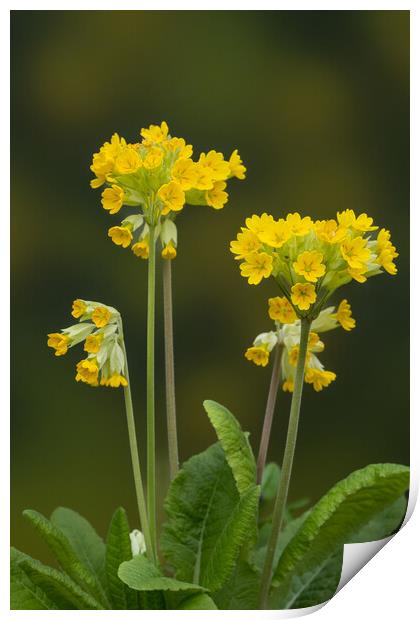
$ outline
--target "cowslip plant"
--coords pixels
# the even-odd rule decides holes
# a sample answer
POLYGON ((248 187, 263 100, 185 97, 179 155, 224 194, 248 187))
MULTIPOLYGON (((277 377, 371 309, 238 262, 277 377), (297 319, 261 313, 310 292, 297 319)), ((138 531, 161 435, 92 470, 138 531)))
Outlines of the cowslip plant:
POLYGON ((405 515, 409 468, 394 464, 373 464, 354 472, 333 486, 312 508, 308 499, 287 503, 298 426, 302 389, 305 382, 319 393, 336 379, 335 373, 324 368, 322 361, 325 346, 319 335, 341 326, 347 332, 356 327, 349 302, 344 298, 337 307, 325 304, 336 289, 353 279, 359 282, 385 271, 395 275, 396 250, 384 228, 374 237, 375 225, 367 215, 356 216, 352 210, 337 214, 337 220, 315 221, 295 213, 277 221, 268 214, 249 218, 231 247, 250 285, 272 276, 282 293, 268 301, 272 329, 257 336, 244 355, 258 366, 267 366, 273 353, 272 374, 257 462, 250 442, 235 416, 225 407, 209 399, 203 405, 218 441, 178 466, 173 345, 171 263, 176 256, 178 243, 175 219, 186 204, 222 208, 227 201, 226 184, 231 177, 245 178, 245 168, 236 150, 228 160, 214 150, 192 159, 192 148, 184 139, 171 137, 166 123, 140 130, 141 142, 130 144, 116 134, 92 157, 93 187, 104 187, 101 204, 112 216, 126 207, 136 210, 107 233, 117 246, 131 247, 135 256, 148 260, 147 370, 147 463, 145 495, 138 450, 129 371, 121 316, 117 309, 99 302, 76 299, 71 309, 75 324, 48 335, 48 344, 59 358, 81 343, 86 356, 76 364, 75 380, 93 387, 109 387, 123 390, 139 519, 132 531, 123 507, 114 511, 105 541, 85 518, 69 508, 57 508, 49 519, 34 510, 26 510, 23 515, 48 545, 58 566, 50 567, 13 548, 11 556, 11 608, 16 609, 283 609, 309 607, 332 597, 340 579, 344 544, 380 539, 396 531, 405 515), (160 244, 163 265, 164 311, 168 447, 171 480, 164 504, 166 518, 159 532, 156 521, 154 370, 154 336, 156 246, 160 244), (266 461, 272 421, 280 383, 284 392, 292 392, 291 412, 282 467, 266 461))

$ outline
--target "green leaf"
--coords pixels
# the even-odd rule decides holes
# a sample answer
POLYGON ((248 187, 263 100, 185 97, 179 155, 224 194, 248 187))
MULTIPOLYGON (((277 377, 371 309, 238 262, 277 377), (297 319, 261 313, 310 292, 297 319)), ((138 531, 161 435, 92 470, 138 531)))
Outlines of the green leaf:
POLYGON ((161 542, 161 551, 175 570, 178 579, 199 584, 211 590, 218 590, 231 574, 241 547, 256 529, 256 518, 259 495, 259 487, 253 486, 240 497, 230 468, 227 462, 221 445, 218 443, 187 461, 172 483, 165 504, 168 520, 164 527, 161 542))
POLYGON ((63 570, 77 583, 84 589, 88 591, 106 607, 106 601, 103 600, 102 591, 98 586, 97 581, 82 563, 70 542, 60 529, 50 522, 46 517, 34 510, 25 510, 23 514, 31 523, 46 542, 56 557, 63 570))
POLYGON ((387 464, 379 464, 368 466, 355 472, 335 485, 314 507, 303 524, 284 551, 275 570, 272 585, 271 608, 286 609, 293 607, 305 588, 305 584, 311 582, 313 572, 323 565, 349 540, 354 536, 379 513, 394 503, 407 488, 409 483, 409 468, 401 465, 387 464))
POLYGON ((108 598, 106 592, 107 585, 105 571, 105 543, 86 519, 76 512, 70 509, 62 507, 58 507, 51 516, 51 523, 57 527, 66 536, 80 561, 87 569, 91 573, 92 577, 96 582, 98 590, 101 592, 101 599, 105 601, 109 607, 108 598))
POLYGON ((301 608, 313 606, 330 600, 336 592, 341 577, 343 558, 343 547, 341 547, 327 560, 305 577, 302 584, 302 592, 297 594, 292 606, 294 608, 301 608))
POLYGON ((407 500, 405 496, 401 496, 392 504, 377 514, 363 527, 345 542, 352 543, 360 543, 373 541, 382 539, 392 534, 401 524, 405 516, 407 508, 407 500))
POLYGON ((250 610, 258 608, 258 595, 261 583, 261 576, 255 567, 240 559, 236 565, 234 571, 229 580, 219 591, 215 593, 214 597, 219 609, 228 610, 239 610, 246 609, 250 610))
MULTIPOLYGON (((14 550, 12 558, 12 564, 16 574, 23 572, 27 578, 37 589, 37 591, 42 591, 47 599, 53 602, 56 609, 103 609, 103 607, 90 595, 81 588, 67 575, 63 572, 45 565, 25 554, 14 550)), ((19 601, 15 600, 15 604, 19 601)))
POLYGON ((198 593, 183 599, 176 609, 189 610, 216 610, 218 609, 216 605, 209 595, 204 593, 198 593))
POLYGON ((13 554, 16 550, 12 549, 10 573, 10 608, 13 610, 26 610, 49 609, 58 609, 57 605, 47 596, 43 590, 33 583, 20 566, 18 562, 13 560, 13 554))
POLYGON ((145 592, 154 591, 163 591, 167 590, 171 591, 190 590, 204 590, 201 586, 194 584, 181 581, 163 576, 158 568, 152 562, 142 555, 137 555, 132 559, 122 563, 118 571, 119 578, 132 589, 145 592))
POLYGON ((108 578, 109 590, 113 609, 137 609, 137 593, 125 585, 118 576, 118 570, 121 563, 132 559, 131 545, 129 536, 130 531, 126 513, 124 509, 120 507, 115 512, 112 518, 107 537, 106 554, 106 573, 108 578))
MULTIPOLYGON (((282 530, 277 545, 274 563, 277 564, 282 553, 292 539, 296 534, 308 516, 309 512, 306 512, 297 518, 287 523, 282 530)), ((252 560, 255 566, 261 571, 263 567, 266 554, 267 544, 271 530, 271 523, 266 523, 260 530, 259 539, 252 560)))
POLYGON ((263 500, 268 502, 274 500, 276 496, 279 483, 281 470, 277 463, 272 462, 266 465, 263 472, 262 482, 261 489, 261 496, 263 500))
POLYGON ((206 400, 203 404, 225 453, 226 459, 232 470, 237 486, 239 493, 242 494, 256 483, 256 466, 254 456, 247 437, 241 428, 237 420, 225 407, 214 401, 210 400, 206 400))

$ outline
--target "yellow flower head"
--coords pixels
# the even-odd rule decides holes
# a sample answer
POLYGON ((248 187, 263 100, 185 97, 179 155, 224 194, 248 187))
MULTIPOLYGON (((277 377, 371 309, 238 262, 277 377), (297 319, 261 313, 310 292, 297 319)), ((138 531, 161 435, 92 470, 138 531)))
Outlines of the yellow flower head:
POLYGON ((241 275, 244 277, 248 278, 248 283, 258 285, 263 278, 267 278, 271 275, 273 259, 270 255, 264 252, 259 253, 255 252, 254 253, 247 255, 244 262, 240 265, 241 275))
POLYGON ((86 312, 87 308, 86 303, 82 300, 78 299, 73 302, 71 315, 76 319, 81 317, 86 312))
POLYGON ((92 316, 92 320, 96 327, 101 328, 106 326, 109 322, 111 318, 111 313, 106 306, 99 306, 94 309, 92 316))
POLYGON ((264 243, 274 248, 281 248, 290 238, 292 234, 289 224, 283 219, 278 219, 280 220, 275 221, 262 231, 258 235, 259 239, 264 243))
POLYGON ((158 147, 150 147, 145 157, 142 162, 143 166, 146 170, 154 170, 161 166, 163 160, 164 154, 163 150, 158 147))
POLYGON ((283 382, 282 389, 284 392, 288 392, 292 393, 294 389, 294 383, 293 379, 289 378, 283 382))
POLYGON ((166 214, 172 211, 181 211, 185 203, 185 194, 181 186, 178 182, 174 181, 170 181, 170 182, 161 186, 158 192, 158 198, 162 201, 163 205, 162 214, 166 214))
POLYGON ((245 179, 246 168, 243 164, 242 160, 238 153, 236 148, 232 153, 229 160, 230 171, 230 175, 235 177, 241 180, 245 179))
POLYGON ((49 333, 48 338, 47 345, 55 350, 55 356, 61 356, 67 353, 69 344, 69 338, 67 335, 60 333, 49 333))
POLYGON ((192 145, 186 144, 185 139, 176 137, 174 137, 164 142, 163 146, 166 150, 170 152, 174 152, 176 151, 179 158, 191 158, 193 153, 193 149, 192 145))
POLYGON ((110 187, 105 189, 102 193, 102 198, 101 202, 104 209, 108 210, 110 214, 114 214, 118 212, 121 208, 123 204, 125 194, 123 189, 117 185, 114 184, 110 187))
POLYGON ((305 382, 313 385, 314 390, 318 392, 322 390, 324 387, 328 387, 332 381, 336 380, 336 374, 333 372, 319 369, 315 368, 308 368, 305 374, 305 382))
POLYGON ((293 304, 300 310, 305 311, 309 309, 312 304, 316 301, 316 294, 314 285, 310 283, 297 283, 292 286, 291 291, 291 299, 293 304))
POLYGON ((126 175, 135 173, 142 165, 142 162, 138 153, 134 148, 128 147, 115 159, 115 173, 118 175, 126 175))
POLYGON ((258 235, 268 229, 274 223, 274 219, 272 215, 268 215, 267 213, 264 213, 260 216, 256 215, 252 215, 251 217, 246 218, 246 227, 257 235, 258 235))
POLYGON ((81 381, 92 386, 98 386, 98 377, 99 369, 97 363, 95 359, 86 359, 81 361, 76 365, 77 373, 75 378, 77 382, 81 381))
POLYGON ((376 246, 376 250, 378 254, 376 262, 384 268, 391 275, 395 275, 397 272, 397 268, 393 260, 398 257, 395 246, 391 242, 390 232, 382 228, 378 234, 376 246))
POLYGON ((147 239, 143 239, 143 240, 132 245, 132 250, 135 255, 135 256, 139 257, 143 259, 148 259, 149 255, 149 242, 147 239))
POLYGON ((88 353, 96 354, 99 350, 103 339, 103 334, 99 334, 97 335, 88 335, 85 341, 84 350, 88 353))
POLYGON ((207 167, 203 166, 199 163, 195 164, 196 178, 195 187, 200 190, 208 190, 213 188, 214 182, 212 175, 211 169, 207 167))
POLYGON ((133 238, 131 230, 126 226, 114 226, 109 229, 108 235, 116 245, 119 245, 126 249, 130 244, 133 238))
POLYGON ((197 179, 197 172, 196 165, 191 159, 185 158, 179 158, 175 163, 172 169, 172 179, 179 184, 181 188, 185 191, 190 189, 195 186, 197 179))
POLYGON ((348 274, 355 280, 360 283, 363 283, 367 281, 367 276, 366 278, 367 269, 365 265, 364 267, 357 269, 348 267, 348 274))
POLYGON ((307 234, 313 227, 313 223, 310 217, 306 216, 302 219, 299 213, 287 214, 286 221, 292 234, 298 236, 303 236, 307 234))
POLYGON ((284 324, 291 324, 295 322, 298 318, 292 306, 286 297, 275 297, 268 300, 269 308, 268 312, 271 319, 280 322, 284 324))
POLYGON ((105 378, 103 376, 99 384, 109 387, 117 388, 121 386, 125 387, 129 386, 126 378, 120 374, 116 373, 114 373, 109 377, 105 378))
POLYGON ((316 251, 306 251, 298 256, 297 261, 293 263, 293 267, 296 273, 297 274, 303 276, 308 282, 315 282, 326 273, 326 268, 322 261, 323 261, 323 254, 316 251))
POLYGON ((161 253, 162 258, 168 260, 172 260, 176 257, 177 253, 176 249, 173 244, 172 242, 169 242, 163 249, 161 253))
POLYGON ((256 364, 256 365, 266 367, 269 361, 269 353, 266 347, 262 346, 253 346, 248 348, 245 354, 246 359, 256 364))
POLYGON ((160 143, 167 139, 169 129, 167 124, 164 120, 159 127, 159 125, 150 125, 148 129, 144 128, 141 129, 140 133, 143 138, 142 144, 147 146, 156 143, 160 143))
POLYGON ((200 167, 208 170, 210 174, 212 180, 217 181, 225 180, 229 177, 230 173, 230 166, 229 162, 225 161, 222 153, 219 153, 214 150, 210 150, 207 154, 201 153, 198 163, 200 167))
POLYGON ((234 259, 239 260, 245 258, 249 254, 258 250, 262 246, 256 234, 252 231, 246 228, 242 228, 242 232, 239 232, 236 240, 231 241, 230 246, 230 251, 235 254, 237 254, 234 259))
POLYGON ((373 226, 373 218, 368 216, 366 213, 363 213, 357 217, 351 226, 356 230, 363 232, 373 231, 378 229, 378 226, 373 226))
POLYGON ((355 212, 351 209, 347 209, 341 212, 337 212, 337 221, 340 227, 347 228, 348 228, 352 227, 356 219, 355 212))
POLYGON ((352 329, 356 326, 356 322, 352 315, 351 307, 347 300, 343 299, 339 305, 336 313, 332 315, 340 324, 346 331, 350 331, 352 329))
POLYGON ((350 268, 358 270, 365 268, 366 264, 370 257, 371 252, 367 246, 367 240, 359 236, 353 239, 346 239, 341 246, 341 252, 344 259, 348 264, 350 268))
POLYGON ((206 192, 206 196, 207 204, 215 209, 222 209, 228 200, 228 194, 224 191, 227 184, 223 181, 216 181, 214 184, 212 189, 206 192))
POLYGON ((321 220, 316 221, 314 225, 317 236, 322 241, 333 244, 341 243, 345 239, 347 235, 347 228, 339 226, 335 219, 329 220, 321 220))

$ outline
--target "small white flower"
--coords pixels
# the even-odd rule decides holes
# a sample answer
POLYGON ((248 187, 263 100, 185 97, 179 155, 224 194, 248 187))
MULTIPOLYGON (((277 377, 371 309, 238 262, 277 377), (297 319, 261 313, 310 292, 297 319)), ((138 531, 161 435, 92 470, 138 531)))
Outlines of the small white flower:
POLYGON ((131 549, 133 557, 137 556, 137 555, 146 553, 146 548, 145 539, 143 534, 140 530, 134 529, 130 534, 131 549))

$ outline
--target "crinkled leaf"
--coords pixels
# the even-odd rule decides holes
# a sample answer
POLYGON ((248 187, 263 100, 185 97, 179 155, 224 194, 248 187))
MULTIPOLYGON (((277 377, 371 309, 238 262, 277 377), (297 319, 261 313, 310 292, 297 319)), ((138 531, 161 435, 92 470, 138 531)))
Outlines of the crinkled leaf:
POLYGON ((10 609, 17 610, 58 609, 58 607, 46 594, 41 588, 34 584, 21 567, 14 557, 16 551, 12 547, 11 552, 10 581, 10 609))
POLYGON ((271 608, 284 609, 293 607, 298 598, 304 591, 305 582, 310 582, 312 574, 319 566, 323 565, 349 540, 378 514, 394 503, 407 488, 409 483, 409 468, 401 465, 387 464, 375 464, 354 472, 334 486, 315 506, 282 554, 275 571, 272 584, 271 608))
POLYGON ((112 518, 107 537, 106 552, 106 571, 109 587, 109 592, 113 609, 137 609, 137 593, 125 585, 118 576, 118 570, 120 565, 124 562, 132 559, 131 545, 129 536, 130 531, 126 513, 124 509, 120 507, 115 512, 112 518))
POLYGON ((99 602, 86 592, 66 574, 58 570, 45 565, 25 554, 14 550, 12 562, 16 573, 22 571, 28 579, 38 590, 43 592, 48 600, 52 601, 56 608, 61 609, 103 609, 99 602))
POLYGON ((230 578, 220 590, 214 594, 214 597, 219 609, 227 610, 258 609, 258 595, 261 583, 261 576, 257 569, 245 561, 239 560, 230 578))
POLYGON ((214 428, 225 453, 227 462, 231 468, 240 494, 244 493, 248 489, 256 484, 256 466, 254 456, 247 437, 241 428, 238 422, 228 409, 216 402, 211 400, 205 400, 204 407, 214 428))
POLYGON ((392 504, 377 514, 363 527, 345 543, 360 543, 373 541, 382 539, 392 534, 401 524, 405 516, 407 508, 407 500, 405 496, 401 496, 392 504))
POLYGON ((183 599, 176 609, 189 610, 218 610, 217 606, 209 595, 205 593, 198 593, 183 599))
POLYGON ((69 540, 60 529, 50 522, 46 517, 34 510, 25 510, 23 514, 31 523, 46 542, 56 557, 63 570, 77 583, 84 589, 89 592, 106 607, 106 602, 103 598, 102 591, 98 586, 97 581, 80 560, 69 540))
POLYGON ((51 523, 60 529, 70 542, 80 561, 88 570, 97 584, 98 589, 101 593, 102 599, 109 602, 106 592, 107 586, 105 571, 105 543, 92 526, 86 519, 76 512, 68 508, 62 507, 58 507, 51 516, 51 523))
POLYGON ((143 555, 137 555, 132 559, 122 563, 118 571, 119 578, 132 589, 145 592, 150 591, 158 591, 203 590, 199 585, 185 582, 163 576, 158 568, 149 560, 143 555))
POLYGON ((161 542, 161 550, 168 561, 174 568, 178 579, 199 584, 211 590, 218 590, 230 576, 242 545, 253 536, 256 526, 256 517, 259 492, 259 487, 253 486, 240 497, 232 473, 220 444, 215 444, 202 453, 193 457, 187 461, 172 483, 165 504, 168 520, 164 527, 161 542))
POLYGON ((334 595, 337 589, 341 577, 343 558, 343 547, 341 547, 331 556, 325 562, 321 564, 302 579, 302 591, 295 592, 295 599, 290 606, 292 608, 303 608, 313 606, 330 600, 334 595))

